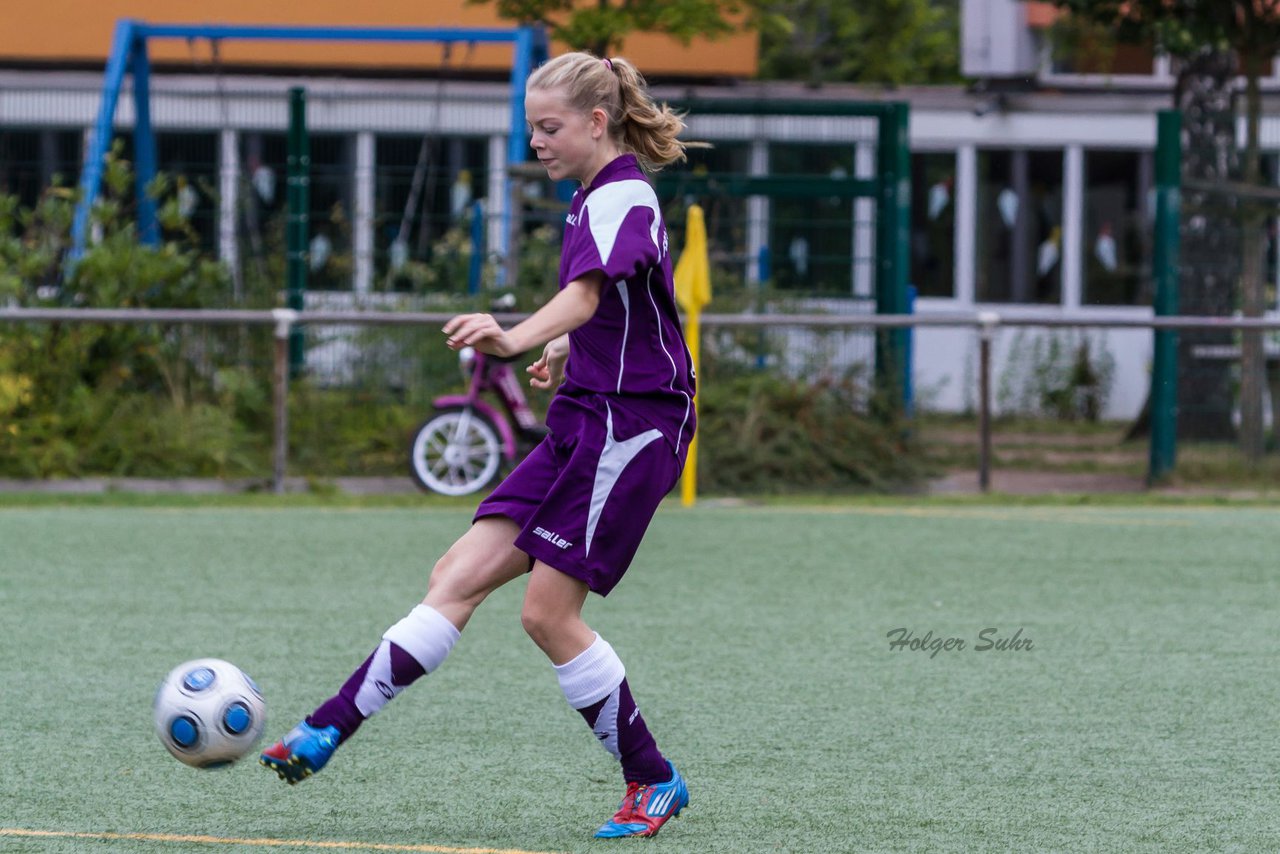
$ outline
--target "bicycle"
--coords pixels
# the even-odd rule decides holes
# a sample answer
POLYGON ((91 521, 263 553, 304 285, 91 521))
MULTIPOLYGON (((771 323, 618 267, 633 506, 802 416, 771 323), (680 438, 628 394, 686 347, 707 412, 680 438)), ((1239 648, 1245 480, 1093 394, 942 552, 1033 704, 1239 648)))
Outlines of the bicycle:
POLYGON ((415 434, 410 451, 411 474, 418 485, 425 490, 449 496, 461 496, 476 492, 493 482, 504 462, 511 468, 540 441, 547 432, 530 408, 512 363, 521 357, 501 358, 487 355, 468 347, 459 351, 460 368, 468 381, 467 394, 441 396, 432 401, 437 414, 425 422, 415 434), (482 398, 486 392, 495 392, 502 406, 501 411, 482 398))

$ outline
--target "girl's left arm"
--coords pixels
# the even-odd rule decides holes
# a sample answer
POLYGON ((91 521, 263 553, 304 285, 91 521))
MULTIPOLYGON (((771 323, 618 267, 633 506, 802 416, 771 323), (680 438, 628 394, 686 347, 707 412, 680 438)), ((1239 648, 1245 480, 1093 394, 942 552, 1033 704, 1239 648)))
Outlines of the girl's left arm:
POLYGON ((490 314, 465 314, 452 318, 443 328, 449 348, 457 350, 468 345, 487 354, 502 357, 510 357, 544 344, 581 326, 593 316, 599 304, 604 275, 597 271, 569 283, 545 305, 528 318, 509 330, 503 330, 490 314))
POLYGON ((570 348, 569 335, 565 334, 549 341, 538 360, 525 369, 530 375, 530 385, 538 389, 554 391, 563 381, 570 348))

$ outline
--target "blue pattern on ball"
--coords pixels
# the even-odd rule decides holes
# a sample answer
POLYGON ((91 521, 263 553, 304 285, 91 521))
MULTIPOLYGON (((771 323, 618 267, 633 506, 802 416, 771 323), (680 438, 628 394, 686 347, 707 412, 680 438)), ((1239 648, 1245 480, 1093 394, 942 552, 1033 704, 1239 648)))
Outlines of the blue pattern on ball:
POLYGON ((190 691, 197 692, 205 690, 212 686, 216 680, 216 674, 213 669, 206 667, 201 667, 188 672, 183 679, 183 687, 190 691))
POLYGON ((169 731, 174 743, 183 748, 190 748, 198 742, 199 734, 197 725, 190 717, 182 716, 170 721, 169 731))
POLYGON ((245 732, 249 727, 252 721, 252 715, 244 703, 236 702, 227 709, 223 716, 223 724, 226 730, 232 734, 239 735, 245 732))

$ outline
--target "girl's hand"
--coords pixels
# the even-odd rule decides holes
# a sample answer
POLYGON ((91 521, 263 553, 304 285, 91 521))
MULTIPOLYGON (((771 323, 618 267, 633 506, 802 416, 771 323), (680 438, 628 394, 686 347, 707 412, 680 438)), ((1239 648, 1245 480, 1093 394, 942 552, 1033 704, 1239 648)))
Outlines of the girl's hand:
POLYGON ((464 314, 453 318, 444 325, 443 332, 448 336, 446 343, 450 349, 457 350, 470 346, 486 354, 501 357, 515 356, 519 351, 513 344, 507 332, 488 314, 464 314))
POLYGON ((554 390, 563 382, 564 371, 569 353, 568 335, 563 335, 547 343, 540 358, 526 369, 531 376, 530 385, 541 390, 554 390))
POLYGON ((453 317, 443 328, 449 348, 457 350, 468 345, 483 353, 500 357, 509 358, 548 342, 581 326, 593 316, 599 304, 604 275, 597 270, 569 283, 536 312, 509 330, 503 330, 492 316, 487 314, 466 314, 453 317))

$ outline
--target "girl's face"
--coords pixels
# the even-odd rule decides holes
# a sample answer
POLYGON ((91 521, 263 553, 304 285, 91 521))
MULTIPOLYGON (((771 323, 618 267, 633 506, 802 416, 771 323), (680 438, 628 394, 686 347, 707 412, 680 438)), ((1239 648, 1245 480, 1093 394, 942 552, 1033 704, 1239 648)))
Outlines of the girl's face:
POLYGON ((560 89, 534 89, 527 92, 525 100, 526 117, 531 133, 530 145, 552 180, 578 180, 584 185, 588 184, 602 168, 619 153, 607 133, 607 117, 601 108, 585 114, 569 106, 560 89))

